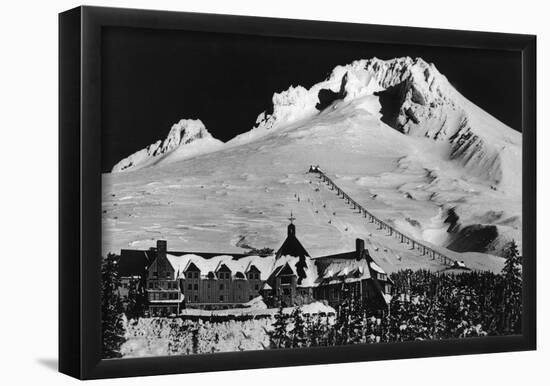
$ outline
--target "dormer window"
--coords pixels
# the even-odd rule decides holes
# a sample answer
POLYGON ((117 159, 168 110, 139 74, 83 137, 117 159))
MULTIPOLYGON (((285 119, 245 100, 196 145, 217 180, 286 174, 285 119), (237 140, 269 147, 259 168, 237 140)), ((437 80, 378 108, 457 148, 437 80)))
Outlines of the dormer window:
POLYGON ((200 278, 200 271, 198 267, 193 263, 190 263, 185 273, 186 278, 191 279, 200 278))
POLYGON ((231 275, 231 270, 224 264, 222 264, 218 270, 217 275, 219 279, 230 279, 231 275))

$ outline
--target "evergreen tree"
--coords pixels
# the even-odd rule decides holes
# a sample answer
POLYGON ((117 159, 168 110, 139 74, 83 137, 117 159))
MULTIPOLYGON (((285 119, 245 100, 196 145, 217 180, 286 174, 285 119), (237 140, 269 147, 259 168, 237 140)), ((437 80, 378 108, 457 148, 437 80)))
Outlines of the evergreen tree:
POLYGON ((180 324, 178 318, 173 318, 170 323, 170 328, 168 338, 168 351, 169 355, 176 355, 180 353, 183 334, 184 330, 180 324))
POLYGON ((309 347, 314 347, 319 346, 326 345, 325 330, 325 323, 320 315, 313 316, 315 317, 310 316, 307 320, 306 325, 307 326, 305 332, 306 332, 307 340, 306 345, 309 347))
POLYGON ((129 285, 129 289, 128 294, 126 298, 126 315, 130 318, 135 318, 143 316, 146 310, 147 306, 147 298, 144 285, 142 285, 141 281, 135 280, 131 280, 129 285))
POLYGON ((120 286, 120 280, 118 276, 117 267, 118 257, 113 254, 108 254, 108 256, 102 260, 101 273, 102 280, 101 287, 102 311, 102 335, 103 339, 102 344, 103 358, 115 358, 120 357, 120 348, 124 340, 123 313, 123 308, 122 303, 117 291, 120 286))
POLYGON ((192 350, 193 354, 198 354, 199 352, 199 326, 198 323, 195 327, 194 325, 191 331, 192 337, 192 350))
POLYGON ((501 316, 502 320, 501 325, 504 333, 521 333, 522 288, 521 265, 521 258, 515 241, 511 241, 505 253, 506 261, 502 273, 504 281, 503 286, 502 312, 501 316))
POLYGON ((295 348, 304 347, 307 341, 306 336, 306 328, 304 318, 301 310, 298 306, 293 312, 292 315, 294 326, 292 333, 292 347, 295 348))
POLYGON ((287 317, 283 311, 283 307, 281 306, 278 312, 275 316, 275 321, 273 324, 273 330, 269 331, 270 345, 273 348, 283 348, 288 347, 287 322, 287 317))
POLYGON ((350 334, 350 309, 349 302, 346 300, 339 305, 337 312, 336 322, 334 326, 334 343, 332 344, 338 345, 347 344, 350 334))
POLYGON ((505 264, 502 270, 502 274, 511 285, 521 286, 521 257, 520 257, 517 245, 515 241, 511 241, 505 251, 504 256, 506 259, 505 264))

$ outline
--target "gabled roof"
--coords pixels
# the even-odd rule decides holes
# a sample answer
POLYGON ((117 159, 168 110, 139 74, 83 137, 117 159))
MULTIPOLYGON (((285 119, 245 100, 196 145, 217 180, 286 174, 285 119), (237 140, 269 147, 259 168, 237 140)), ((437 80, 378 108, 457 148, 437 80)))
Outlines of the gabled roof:
POLYGON ((318 284, 332 284, 344 282, 351 282, 361 280, 370 279, 371 277, 369 266, 369 262, 365 260, 347 259, 336 259, 324 265, 318 264, 319 272, 319 277, 318 284))
POLYGON ((300 262, 301 257, 283 256, 277 258, 273 255, 269 256, 246 256, 238 258, 228 255, 222 255, 205 258, 193 254, 187 255, 175 256, 167 254, 167 258, 176 273, 176 278, 184 278, 184 274, 191 265, 195 265, 201 271, 201 277, 207 278, 209 274, 215 272, 224 265, 229 269, 234 277, 239 273, 245 274, 255 267, 260 274, 260 279, 264 282, 275 275, 287 266, 294 275, 299 276, 297 270, 301 267, 306 275, 297 287, 309 287, 314 286, 317 279, 317 269, 313 261, 309 257, 303 258, 303 268, 300 262))
POLYGON ((293 224, 289 224, 287 237, 277 252, 275 257, 279 258, 282 256, 286 256, 301 257, 310 256, 295 235, 295 227, 293 224))
POLYGON ((225 265, 231 272, 234 277, 238 273, 246 274, 250 269, 253 264, 259 272, 261 280, 266 280, 272 271, 274 265, 275 259, 274 255, 265 257, 255 256, 248 256, 236 257, 232 255, 217 255, 206 258, 195 254, 187 254, 175 256, 168 253, 167 258, 176 272, 177 277, 183 278, 183 274, 191 264, 195 265, 201 272, 201 276, 206 278, 210 272, 216 272, 225 265))

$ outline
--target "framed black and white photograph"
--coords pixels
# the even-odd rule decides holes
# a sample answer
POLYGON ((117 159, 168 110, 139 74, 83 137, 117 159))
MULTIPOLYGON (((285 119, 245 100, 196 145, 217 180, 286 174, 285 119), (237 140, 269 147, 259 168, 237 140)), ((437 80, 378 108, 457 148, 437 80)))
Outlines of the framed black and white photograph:
POLYGON ((535 36, 525 35, 110 8, 81 7, 59 14, 60 70, 60 371, 83 379, 529 350, 536 349, 535 300, 535 155, 535 36))

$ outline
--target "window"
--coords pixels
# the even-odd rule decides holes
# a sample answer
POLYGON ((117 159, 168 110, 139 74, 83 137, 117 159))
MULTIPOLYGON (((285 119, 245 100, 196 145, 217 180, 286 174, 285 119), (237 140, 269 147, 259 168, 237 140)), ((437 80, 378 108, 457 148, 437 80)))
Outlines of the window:
POLYGON ((292 280, 292 277, 290 276, 282 276, 280 277, 281 283, 282 284, 291 284, 292 280))
POLYGON ((198 284, 194 284, 194 290, 198 290, 198 284))
POLYGON ((170 272, 166 272, 166 278, 171 278, 171 273, 170 272))
POLYGON ((153 273, 153 277, 158 277, 158 271, 154 271, 153 273))
POLYGON ((380 273, 378 273, 378 279, 381 280, 386 280, 387 277, 386 274, 380 273))
POLYGON ((148 284, 148 288, 151 289, 153 288, 153 282, 149 282, 148 284))
POLYGON ((219 288, 220 290, 224 290, 224 284, 220 284, 219 288))
POLYGON ((221 295, 220 294, 219 301, 223 302, 224 301, 224 297, 225 296, 221 295))
POLYGON ((164 292, 162 293, 161 294, 161 298, 163 299, 167 299, 167 296, 168 294, 164 292))
POLYGON ((254 288, 256 289, 254 290, 259 290, 259 285, 257 284, 255 284, 254 288))
POLYGON ((198 302, 198 297, 196 294, 194 297, 194 301, 197 302, 198 302))
POLYGON ((188 284, 187 288, 188 290, 192 290, 192 284, 188 284))
POLYGON ((254 278, 258 280, 259 279, 259 275, 257 272, 255 275, 254 273, 254 278))

